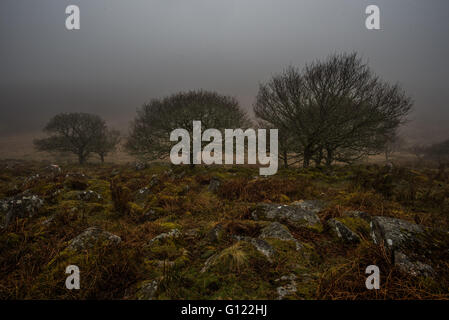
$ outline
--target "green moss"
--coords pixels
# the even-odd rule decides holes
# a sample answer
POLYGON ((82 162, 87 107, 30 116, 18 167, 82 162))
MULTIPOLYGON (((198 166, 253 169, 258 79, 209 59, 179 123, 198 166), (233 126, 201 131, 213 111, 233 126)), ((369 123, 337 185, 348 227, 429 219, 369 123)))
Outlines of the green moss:
POLYGON ((323 225, 320 223, 316 223, 318 224, 310 225, 309 225, 304 226, 308 229, 317 233, 322 233, 323 231, 323 225))
POLYGON ((79 199, 79 191, 69 191, 62 194, 62 199, 65 200, 71 200, 78 201, 79 199))
POLYGON ((160 222, 159 224, 164 230, 165 231, 169 231, 173 229, 179 229, 182 227, 178 224, 173 222, 160 222))
POLYGON ((353 231, 357 233, 359 233, 365 236, 368 236, 370 232, 370 227, 368 222, 360 218, 344 216, 345 217, 339 217, 335 219, 341 222, 346 226, 353 231))

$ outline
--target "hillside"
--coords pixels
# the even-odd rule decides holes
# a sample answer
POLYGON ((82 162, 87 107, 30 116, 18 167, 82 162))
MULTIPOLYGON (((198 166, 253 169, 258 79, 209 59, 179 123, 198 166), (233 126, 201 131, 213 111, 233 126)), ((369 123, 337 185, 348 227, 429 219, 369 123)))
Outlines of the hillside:
POLYGON ((389 168, 376 165, 340 166, 331 168, 281 169, 276 175, 266 178, 258 176, 258 169, 244 166, 224 167, 205 167, 172 166, 168 164, 134 165, 124 164, 51 166, 43 162, 11 161, 0 162, 0 202, 2 227, 0 231, 0 299, 313 299, 449 299, 449 199, 449 174, 431 169, 389 168), (378 265, 381 275, 380 290, 367 290, 365 268, 370 265, 378 265), (81 290, 66 290, 66 268, 71 264, 80 268, 81 290))

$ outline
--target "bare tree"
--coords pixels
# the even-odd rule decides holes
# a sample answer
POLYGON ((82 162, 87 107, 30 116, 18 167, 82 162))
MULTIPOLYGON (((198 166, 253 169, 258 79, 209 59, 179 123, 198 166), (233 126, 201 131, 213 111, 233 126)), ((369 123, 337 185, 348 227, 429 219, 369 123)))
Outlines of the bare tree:
POLYGON ((50 136, 46 138, 34 140, 35 147, 41 151, 55 151, 71 153, 76 155, 80 164, 84 164, 90 154, 95 151, 98 139, 103 135, 106 130, 106 126, 105 121, 96 115, 84 113, 64 113, 54 116, 43 129, 50 136))
POLYGON ((120 132, 116 130, 111 130, 107 129, 96 139, 96 143, 94 147, 93 152, 97 154, 100 158, 102 163, 104 163, 104 158, 110 153, 115 151, 118 144, 119 144, 120 140, 120 132))
POLYGON ((398 85, 390 85, 380 80, 354 52, 353 54, 332 55, 324 62, 318 61, 306 66, 302 72, 291 66, 281 74, 275 76, 267 83, 260 86, 254 109, 256 116, 276 126, 280 126, 294 137, 297 143, 296 150, 302 154, 304 167, 309 166, 311 159, 319 164, 324 158, 327 165, 331 165, 334 161, 350 162, 371 154, 377 154, 383 151, 387 136, 391 135, 404 121, 412 106, 411 101, 398 85))
POLYGON ((390 160, 390 158, 394 153, 405 149, 406 142, 403 137, 402 137, 396 132, 394 132, 394 133, 386 137, 386 142, 384 147, 385 159, 388 163, 390 160))
POLYGON ((133 121, 128 139, 125 146, 130 154, 146 159, 161 159, 165 158, 169 155, 172 144, 169 139, 171 131, 178 128, 182 128, 187 130, 192 133, 194 120, 201 121, 204 128, 214 128, 220 130, 236 128, 244 128, 250 126, 250 122, 245 112, 241 110, 238 103, 234 98, 218 94, 218 93, 199 90, 177 93, 162 99, 153 99, 137 111, 137 115, 133 121))
POLYGON ((307 145, 306 134, 307 128, 305 123, 303 134, 292 133, 293 122, 297 118, 301 118, 304 111, 303 79, 299 72, 293 67, 289 67, 284 73, 273 77, 267 84, 260 84, 259 89, 253 109, 255 114, 262 126, 275 128, 279 130, 279 135, 280 139, 279 144, 280 156, 284 163, 284 167, 288 166, 290 156, 304 155, 304 145, 307 145))

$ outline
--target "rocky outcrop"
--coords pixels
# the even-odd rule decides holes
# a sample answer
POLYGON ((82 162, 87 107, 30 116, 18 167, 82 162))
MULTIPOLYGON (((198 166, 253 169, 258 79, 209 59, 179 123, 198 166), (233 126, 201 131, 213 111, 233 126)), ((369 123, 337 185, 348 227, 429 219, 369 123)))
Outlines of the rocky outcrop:
POLYGON ((320 212, 324 206, 320 201, 309 200, 311 201, 306 201, 296 202, 291 205, 273 204, 264 203, 258 205, 252 214, 253 219, 258 220, 264 220, 284 222, 299 226, 314 226, 320 224, 320 220, 316 213, 320 212))
POLYGON ((91 248, 96 244, 99 243, 106 245, 116 245, 120 243, 122 238, 109 232, 105 231, 100 228, 96 227, 90 227, 82 233, 70 241, 67 249, 73 251, 79 251, 91 248))
POLYGON ((275 282, 283 281, 282 282, 288 281, 288 283, 282 286, 277 287, 276 291, 277 291, 278 296, 277 300, 282 300, 287 296, 291 295, 297 292, 297 285, 296 281, 297 277, 293 274, 288 274, 290 275, 282 276, 280 279, 276 279, 275 282))
POLYGON ((399 249, 408 244, 412 239, 416 239, 415 235, 424 231, 424 229, 422 226, 405 221, 400 219, 389 217, 380 216, 376 216, 372 218, 371 225, 371 234, 373 241, 377 244, 384 243, 388 248, 393 249, 399 249))
POLYGON ((136 294, 137 299, 140 300, 153 300, 156 294, 158 287, 158 283, 156 280, 150 281, 152 280, 146 280, 148 281, 143 281, 139 286, 139 288, 136 294))
POLYGON ((147 164, 143 162, 136 162, 134 165, 136 171, 140 171, 143 170, 147 168, 147 164))
POLYGON ((350 243, 359 243, 360 241, 360 237, 353 231, 343 223, 340 221, 336 219, 329 219, 327 223, 327 224, 331 229, 343 242, 350 243))
POLYGON ((172 229, 168 232, 160 234, 149 241, 148 245, 146 246, 150 246, 153 244, 157 242, 162 241, 169 238, 178 238, 181 234, 181 232, 177 229, 172 229))
POLYGON ((276 253, 274 249, 269 243, 262 239, 244 236, 234 236, 235 239, 239 241, 245 241, 249 243, 255 247, 259 252, 265 256, 271 261, 271 259, 275 254, 276 253))
POLYGON ((425 258, 415 252, 415 247, 417 244, 425 246, 425 243, 421 243, 419 235, 424 233, 426 229, 422 226, 399 219, 390 217, 376 216, 372 218, 371 227, 371 234, 374 242, 378 244, 384 244, 391 252, 394 265, 398 267, 403 272, 415 276, 433 277, 436 274, 431 266, 420 261, 420 260, 425 258))
POLYGON ((216 177, 214 177, 210 180, 209 184, 208 189, 210 192, 217 192, 222 183, 220 179, 216 177))
POLYGON ((300 243, 300 242, 295 239, 286 226, 283 225, 278 222, 272 222, 266 227, 262 229, 261 233, 260 238, 264 239, 267 238, 272 238, 287 241, 294 241, 296 245, 296 249, 299 250, 303 247, 300 243))
POLYGON ((400 251, 394 251, 394 263, 402 272, 407 273, 411 275, 416 276, 432 277, 436 274, 432 267, 427 264, 423 263, 419 261, 412 261, 407 255, 400 251))
POLYGON ((5 227, 10 223, 17 218, 32 217, 37 213, 44 203, 42 199, 36 195, 30 195, 22 194, 14 197, 5 199, 0 201, 0 210, 4 216, 4 221, 3 223, 5 227))

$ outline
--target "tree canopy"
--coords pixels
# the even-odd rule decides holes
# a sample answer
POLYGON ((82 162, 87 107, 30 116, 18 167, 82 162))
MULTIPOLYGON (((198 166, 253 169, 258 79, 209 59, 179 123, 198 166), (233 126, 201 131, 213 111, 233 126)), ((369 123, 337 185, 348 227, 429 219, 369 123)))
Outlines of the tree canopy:
POLYGON ((35 146, 38 150, 52 152, 52 151, 72 153, 76 155, 80 164, 84 164, 91 153, 98 153, 103 159, 106 154, 113 149, 118 142, 116 138, 118 132, 108 133, 106 124, 103 119, 96 115, 85 113, 62 113, 52 117, 43 130, 49 137, 34 140, 35 146))
POLYGON ((137 114, 131 126, 129 137, 125 146, 130 154, 147 159, 162 159, 169 155, 172 144, 169 138, 172 131, 178 128, 183 128, 192 134, 193 120, 201 121, 202 125, 207 128, 214 128, 219 130, 248 127, 250 122, 245 112, 241 110, 236 99, 213 92, 200 90, 196 91, 180 92, 161 99, 154 99, 142 106, 137 112, 137 114))
POLYGON ((317 61, 308 65, 301 71, 294 67, 287 68, 283 73, 273 76, 269 82, 260 85, 254 106, 254 112, 258 118, 289 134, 293 139, 285 146, 288 153, 299 154, 303 160, 303 164, 306 168, 313 159, 318 165, 324 160, 329 165, 335 161, 350 162, 367 155, 381 153, 389 136, 393 135, 396 130, 404 121, 412 106, 411 100, 397 84, 391 85, 383 81, 373 73, 357 54, 348 54, 332 55, 324 61, 317 61))

